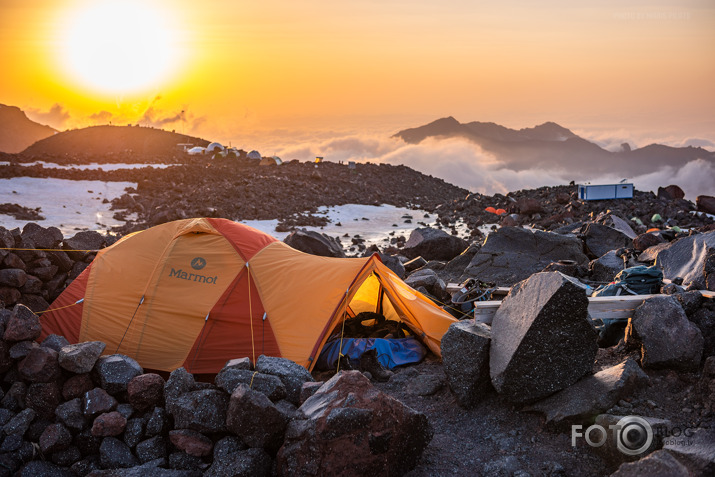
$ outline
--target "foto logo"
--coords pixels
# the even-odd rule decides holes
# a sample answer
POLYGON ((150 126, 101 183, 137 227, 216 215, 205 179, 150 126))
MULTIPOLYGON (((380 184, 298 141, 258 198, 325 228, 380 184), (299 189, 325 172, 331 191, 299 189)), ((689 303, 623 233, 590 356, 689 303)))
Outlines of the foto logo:
POLYGON ((205 259, 201 257, 195 257, 195 258, 191 260, 191 267, 196 270, 200 270, 204 268, 205 267, 207 263, 205 259))

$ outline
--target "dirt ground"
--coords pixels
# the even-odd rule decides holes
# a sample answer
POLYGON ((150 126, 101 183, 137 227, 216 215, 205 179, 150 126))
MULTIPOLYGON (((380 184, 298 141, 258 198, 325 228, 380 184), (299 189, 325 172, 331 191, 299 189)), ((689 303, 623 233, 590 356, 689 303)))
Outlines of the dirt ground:
MULTIPOLYGON (((470 409, 461 408, 450 390, 440 360, 430 353, 422 363, 394 369, 395 375, 386 383, 373 382, 376 387, 414 409, 426 414, 434 432, 432 439, 416 466, 407 476, 412 477, 455 476, 607 476, 616 470, 619 462, 610 460, 580 440, 576 447, 572 446, 571 433, 547 429, 540 415, 521 411, 521 407, 509 403, 493 390, 477 405, 470 409)), ((713 427, 715 418, 703 411, 694 393, 699 374, 668 370, 647 371, 651 381, 649 386, 642 388, 610 410, 613 415, 639 415, 670 420, 675 425, 683 427, 713 427)), ((600 350, 594 368, 594 372, 619 363, 628 355, 619 346, 600 350)), ((324 373, 315 377, 321 380, 329 379, 331 373, 324 373)))

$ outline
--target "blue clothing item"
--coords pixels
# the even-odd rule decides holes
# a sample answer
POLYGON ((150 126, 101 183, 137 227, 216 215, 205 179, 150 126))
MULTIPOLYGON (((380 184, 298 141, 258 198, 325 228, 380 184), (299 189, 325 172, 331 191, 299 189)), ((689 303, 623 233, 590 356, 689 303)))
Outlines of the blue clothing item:
MULTIPOLYGON (((397 339, 371 338, 342 338, 342 353, 349 357, 351 361, 357 363, 364 352, 373 349, 377 349, 378 360, 383 367, 390 369, 401 365, 420 362, 426 355, 426 348, 414 337, 408 337, 397 339)), ((321 370, 328 370, 336 368, 340 352, 340 338, 326 342, 315 366, 321 370)))

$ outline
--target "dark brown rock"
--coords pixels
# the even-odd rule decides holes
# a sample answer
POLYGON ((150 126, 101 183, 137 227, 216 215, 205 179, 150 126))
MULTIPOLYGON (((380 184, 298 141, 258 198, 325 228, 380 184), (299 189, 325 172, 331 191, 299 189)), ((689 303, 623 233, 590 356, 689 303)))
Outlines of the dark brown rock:
POLYGON ((41 325, 39 317, 26 306, 18 304, 13 309, 5 329, 3 339, 14 342, 28 340, 36 340, 41 335, 41 325))
POLYGON ((696 206, 698 211, 704 212, 710 214, 715 214, 715 197, 705 195, 701 195, 696 198, 696 206))
POLYGON ((9 287, 20 288, 24 286, 28 278, 27 273, 22 269, 15 269, 8 268, 0 270, 0 286, 9 287))
POLYGON ((175 430, 169 431, 169 437, 172 444, 178 449, 192 456, 202 457, 211 455, 213 448, 213 441, 201 433, 187 429, 179 429, 175 430))
POLYGON ((65 382, 62 389, 62 395, 65 400, 69 400, 83 397, 85 393, 93 389, 95 386, 89 374, 82 374, 69 377, 65 382))
POLYGON ((633 239, 633 246, 635 250, 640 252, 644 251, 650 247, 657 245, 664 242, 664 240, 660 234, 652 233, 639 234, 637 237, 633 239))
POLYGON ((70 432, 62 423, 55 423, 46 427, 39 440, 40 449, 44 455, 49 455, 49 454, 67 449, 71 445, 72 437, 70 432))
POLYGON ((129 401, 137 410, 142 411, 147 410, 155 406, 163 404, 164 396, 164 387, 166 383, 160 375, 153 373, 147 373, 135 377, 127 384, 127 389, 129 401))
POLYGON ((28 355, 18 364, 18 370, 23 379, 33 383, 56 381, 60 377, 61 373, 60 367, 58 361, 58 353, 54 350, 50 348, 40 347, 29 349, 28 355))
POLYGON ((666 187, 659 187, 657 191, 657 197, 664 200, 668 201, 672 201, 678 199, 684 199, 685 195, 684 191, 680 187, 676 185, 670 185, 666 187))
POLYGON ((58 359, 61 367, 73 373, 78 374, 89 373, 93 368, 106 347, 105 343, 98 341, 93 341, 66 345, 60 350, 58 359))
POLYGON ((244 384, 239 384, 232 393, 227 413, 226 421, 227 429, 237 435, 247 446, 276 450, 280 447, 287 422, 283 415, 264 394, 254 391, 244 384))
POLYGON ((82 402, 80 398, 75 398, 60 404, 56 407, 55 414, 58 420, 70 429, 77 431, 82 430, 88 422, 82 411, 82 402))
POLYGON ((279 475, 316 475, 320 473, 327 475, 401 475, 413 468, 432 437, 432 431, 426 416, 413 410, 375 388, 366 377, 357 371, 344 371, 337 374, 323 385, 320 390, 303 403, 299 410, 300 416, 289 423, 283 445, 277 455, 277 468, 279 475))
POLYGON ((116 399, 101 388, 94 388, 83 395, 83 414, 87 417, 94 417, 100 414, 112 411, 116 408, 118 403, 116 399))
POLYGON ((92 435, 98 437, 118 436, 124 431, 128 420, 117 411, 112 411, 98 415, 94 420, 91 431, 92 435))
POLYGON ((25 406, 36 411, 38 416, 43 418, 50 419, 54 418, 55 414, 55 410, 61 401, 61 391, 58 382, 52 382, 48 383, 34 383, 28 386, 27 392, 25 398, 25 406))

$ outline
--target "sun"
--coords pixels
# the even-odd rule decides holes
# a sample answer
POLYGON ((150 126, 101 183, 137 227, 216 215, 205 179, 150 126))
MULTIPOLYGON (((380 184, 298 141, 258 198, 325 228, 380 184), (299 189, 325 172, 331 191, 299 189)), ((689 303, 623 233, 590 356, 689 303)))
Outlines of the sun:
POLYGON ((167 12, 163 12, 151 6, 151 2, 137 2, 130 0, 107 0, 92 2, 70 12, 64 27, 61 43, 63 64, 70 74, 84 86, 99 92, 115 94, 135 93, 159 86, 170 77, 171 73, 178 65, 178 55, 177 40, 167 12))

